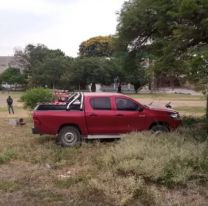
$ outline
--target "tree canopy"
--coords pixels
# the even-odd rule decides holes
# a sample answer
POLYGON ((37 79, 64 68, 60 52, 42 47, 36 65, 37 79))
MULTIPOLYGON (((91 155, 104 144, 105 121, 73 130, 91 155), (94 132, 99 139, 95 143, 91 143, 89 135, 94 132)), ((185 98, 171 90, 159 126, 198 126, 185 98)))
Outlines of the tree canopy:
POLYGON ((126 47, 128 47, 129 51, 138 51, 146 49, 154 55, 156 60, 155 64, 156 68, 169 71, 181 70, 180 66, 183 60, 189 58, 190 51, 192 53, 197 52, 203 46, 207 45, 208 41, 207 37, 208 33, 208 1, 204 0, 150 0, 133 0, 125 3, 121 11, 119 19, 119 23, 117 28, 119 37, 122 42, 125 42, 126 47))
POLYGON ((130 0, 132 1, 125 2, 119 16, 119 23, 117 27, 117 34, 121 43, 127 49, 129 53, 145 51, 152 55, 154 62, 154 71, 156 72, 170 74, 184 74, 191 79, 195 80, 203 86, 203 88, 207 88, 208 82, 207 75, 208 31, 208 0, 130 0))
POLYGON ((121 11, 119 19, 119 23, 117 28, 119 36, 121 39, 125 40, 126 44, 132 47, 131 49, 135 50, 139 50, 143 46, 147 45, 149 40, 153 45, 160 43, 168 42, 169 44, 174 45, 176 50, 182 52, 188 48, 195 46, 198 46, 207 42, 208 26, 207 28, 208 22, 207 20, 208 16, 208 2, 204 0, 136 0, 132 0, 125 3, 121 11))
POLYGON ((62 80, 64 80, 66 84, 75 85, 76 85, 77 90, 79 88, 84 89, 88 84, 92 83, 111 84, 116 76, 120 75, 121 71, 121 67, 120 69, 119 64, 115 59, 111 59, 99 57, 78 57, 72 62, 71 67, 68 67, 68 68, 62 76, 62 80))
POLYGON ((108 57, 112 56, 113 52, 113 37, 111 36, 96 36, 98 37, 93 37, 81 43, 79 47, 79 54, 80 56, 91 57, 108 57))
POLYGON ((55 50, 48 49, 45 45, 37 44, 39 45, 34 45, 28 44, 23 51, 16 51, 15 55, 20 64, 25 68, 25 72, 27 73, 29 80, 30 87, 31 86, 46 86, 46 84, 49 88, 53 88, 54 86, 59 87, 61 84, 61 76, 72 60, 71 58, 65 56, 65 54, 60 50, 59 49, 55 50))
POLYGON ((5 82, 9 84, 25 84, 26 82, 26 78, 24 74, 21 74, 20 70, 16 68, 9 68, 5 70, 0 76, 0 82, 5 82))

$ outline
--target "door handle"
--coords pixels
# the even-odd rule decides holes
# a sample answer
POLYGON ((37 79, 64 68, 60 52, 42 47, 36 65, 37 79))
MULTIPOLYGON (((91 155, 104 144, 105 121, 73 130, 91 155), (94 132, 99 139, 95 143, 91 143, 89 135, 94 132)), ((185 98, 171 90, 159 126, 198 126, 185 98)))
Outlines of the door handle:
POLYGON ((122 114, 116 114, 116 116, 121 117, 125 115, 122 114))
POLYGON ((96 117, 97 115, 93 113, 92 113, 88 116, 92 117, 96 117))

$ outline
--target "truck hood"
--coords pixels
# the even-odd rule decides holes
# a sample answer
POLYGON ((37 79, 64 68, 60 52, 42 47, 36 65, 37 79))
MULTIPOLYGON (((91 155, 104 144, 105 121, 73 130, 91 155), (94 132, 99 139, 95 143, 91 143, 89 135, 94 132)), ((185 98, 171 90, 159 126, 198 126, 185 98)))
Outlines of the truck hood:
POLYGON ((175 110, 163 107, 156 107, 152 106, 154 107, 148 106, 145 105, 145 107, 152 111, 159 112, 175 113, 177 113, 175 110))

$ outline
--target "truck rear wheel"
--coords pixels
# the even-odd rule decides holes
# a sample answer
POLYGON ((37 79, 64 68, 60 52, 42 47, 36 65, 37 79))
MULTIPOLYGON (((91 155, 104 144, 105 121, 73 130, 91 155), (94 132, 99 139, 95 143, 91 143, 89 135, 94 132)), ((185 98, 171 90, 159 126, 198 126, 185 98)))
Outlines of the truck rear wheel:
POLYGON ((66 126, 62 128, 59 133, 59 139, 61 146, 66 147, 71 147, 80 145, 81 141, 81 136, 79 131, 76 127, 70 126, 66 126))

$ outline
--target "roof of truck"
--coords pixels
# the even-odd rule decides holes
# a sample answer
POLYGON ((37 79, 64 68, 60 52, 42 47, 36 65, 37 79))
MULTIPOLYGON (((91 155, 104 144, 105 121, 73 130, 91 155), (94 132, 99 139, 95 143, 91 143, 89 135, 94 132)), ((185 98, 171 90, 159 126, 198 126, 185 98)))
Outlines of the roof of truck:
POLYGON ((84 92, 84 94, 83 92, 84 96, 94 96, 92 97, 97 96, 95 97, 100 96, 98 97, 103 96, 125 96, 125 95, 121 93, 109 92, 84 92))

